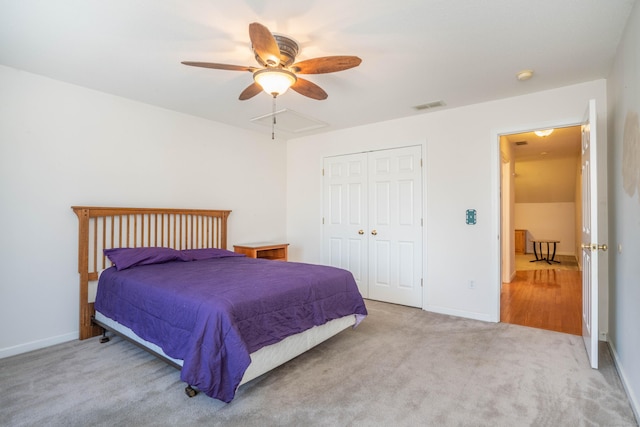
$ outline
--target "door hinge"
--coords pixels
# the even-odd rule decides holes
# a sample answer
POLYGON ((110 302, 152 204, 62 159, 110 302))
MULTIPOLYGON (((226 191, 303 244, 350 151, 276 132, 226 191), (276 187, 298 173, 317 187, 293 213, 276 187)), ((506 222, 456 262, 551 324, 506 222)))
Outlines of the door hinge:
POLYGON ((421 218, 421 227, 423 227, 423 218, 421 218))
POLYGON ((322 176, 324 176, 325 172, 323 167, 322 172, 322 176))
POLYGON ((420 158, 420 167, 423 167, 423 160, 424 159, 420 158))
POLYGON ((423 280, 421 277, 421 287, 423 287, 423 280))
POLYGON ((324 226, 325 221, 324 216, 322 219, 322 223, 324 226))

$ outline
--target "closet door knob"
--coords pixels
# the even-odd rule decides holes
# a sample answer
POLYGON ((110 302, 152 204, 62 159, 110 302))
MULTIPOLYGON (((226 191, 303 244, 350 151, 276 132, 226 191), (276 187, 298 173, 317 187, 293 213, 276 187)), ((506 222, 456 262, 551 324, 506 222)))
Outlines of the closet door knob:
POLYGON ((363 231, 362 229, 358 231, 359 236, 360 235, 363 235, 364 233, 364 229, 363 231))
POLYGON ((377 232, 375 229, 371 231, 371 234, 375 236, 376 234, 377 236, 377 232))

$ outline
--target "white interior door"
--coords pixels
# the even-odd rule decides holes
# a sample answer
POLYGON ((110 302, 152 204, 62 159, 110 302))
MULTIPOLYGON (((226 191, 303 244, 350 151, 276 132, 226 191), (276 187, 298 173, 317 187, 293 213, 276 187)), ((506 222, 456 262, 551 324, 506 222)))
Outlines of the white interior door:
POLYGON ((417 307, 422 307, 422 184, 421 146, 417 146, 324 158, 323 201, 323 263, 352 271, 362 296, 372 299, 417 307))
POLYGON ((369 298, 378 300, 422 308, 422 189, 421 146, 371 152, 368 157, 369 173, 369 298))
POLYGON ((582 311, 582 334, 592 369, 598 369, 598 257, 599 249, 606 249, 606 245, 597 244, 598 230, 597 153, 596 126, 596 109, 595 100, 590 100, 588 108, 582 126, 582 243, 582 300, 583 304, 582 311))
POLYGON ((367 211, 366 202, 368 189, 367 174, 367 153, 362 153, 325 158, 323 166, 324 171, 323 188, 323 262, 328 265, 349 270, 354 276, 360 292, 364 298, 368 298, 367 237, 367 211))

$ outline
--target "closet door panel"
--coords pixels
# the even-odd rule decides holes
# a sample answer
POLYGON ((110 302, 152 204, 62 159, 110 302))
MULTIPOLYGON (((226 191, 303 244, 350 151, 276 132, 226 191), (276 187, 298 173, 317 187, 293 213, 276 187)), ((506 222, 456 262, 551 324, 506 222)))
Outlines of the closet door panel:
POLYGON ((369 238, 370 257, 369 262, 369 298, 378 300, 422 308, 422 190, 421 147, 407 147, 398 149, 384 150, 369 153, 369 238))
POLYGON ((325 158, 323 166, 324 173, 323 184, 323 263, 349 270, 353 275, 364 298, 368 297, 368 269, 367 265, 368 255, 366 228, 367 222, 366 199, 368 191, 367 174, 367 155, 363 153, 325 158))

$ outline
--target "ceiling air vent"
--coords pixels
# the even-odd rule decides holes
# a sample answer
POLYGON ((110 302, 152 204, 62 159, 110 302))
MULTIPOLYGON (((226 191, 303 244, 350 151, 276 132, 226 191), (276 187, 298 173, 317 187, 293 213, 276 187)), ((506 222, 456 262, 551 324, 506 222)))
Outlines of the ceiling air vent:
POLYGON ((436 108, 445 106, 446 104, 441 100, 437 101, 435 101, 419 105, 413 107, 414 109, 419 111, 424 110, 436 108))
POLYGON ((528 145, 528 142, 526 141, 519 141, 515 142, 516 147, 517 146, 521 146, 528 145))

